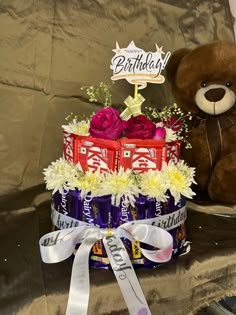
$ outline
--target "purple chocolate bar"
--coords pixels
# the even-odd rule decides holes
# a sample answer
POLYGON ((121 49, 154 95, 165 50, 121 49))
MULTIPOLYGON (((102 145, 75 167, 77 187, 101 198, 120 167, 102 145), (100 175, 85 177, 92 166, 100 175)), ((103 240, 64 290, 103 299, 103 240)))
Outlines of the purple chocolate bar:
MULTIPOLYGON (((186 201, 183 196, 176 206, 174 200, 170 193, 167 202, 161 202, 155 199, 140 195, 136 199, 134 207, 126 203, 122 198, 119 206, 115 206, 111 204, 111 195, 93 198, 88 194, 83 200, 81 197, 80 192, 76 190, 70 191, 65 190, 63 196, 57 191, 53 196, 53 202, 56 210, 64 214, 82 221, 93 224, 102 228, 116 228, 124 223, 136 220, 140 220, 153 218, 173 213, 183 207, 186 201)), ((141 253, 136 243, 132 242, 125 238, 121 238, 124 244, 134 267, 145 267, 149 268, 159 265, 146 259, 141 253)), ((90 265, 99 268, 109 268, 110 266, 102 241, 98 241, 92 248, 90 258, 90 265)), ((186 238, 186 227, 184 223, 169 231, 173 238, 173 255, 178 255, 184 251, 184 245, 186 238)), ((142 247, 148 249, 154 249, 151 247, 146 244, 141 244, 142 247)))
POLYGON ((163 214, 163 203, 158 200, 154 199, 156 198, 151 198, 147 197, 147 203, 146 218, 152 218, 160 216, 163 214))
POLYGON ((78 199, 79 201, 80 195, 80 191, 76 190, 64 190, 64 194, 61 194, 57 191, 52 197, 53 203, 56 210, 61 213, 69 216, 76 219, 79 219, 79 215, 80 209, 78 199))
POLYGON ((96 214, 95 215, 96 219, 96 223, 99 227, 103 228, 107 228, 110 227, 111 213, 111 196, 108 195, 108 196, 97 197, 93 198, 93 206, 96 210, 96 214))

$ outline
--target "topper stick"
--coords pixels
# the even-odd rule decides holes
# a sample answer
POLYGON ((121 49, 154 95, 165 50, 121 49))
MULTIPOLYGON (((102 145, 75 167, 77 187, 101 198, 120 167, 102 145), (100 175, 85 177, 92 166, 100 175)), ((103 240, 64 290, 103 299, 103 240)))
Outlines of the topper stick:
POLYGON ((134 99, 138 94, 138 86, 136 83, 134 86, 134 99))

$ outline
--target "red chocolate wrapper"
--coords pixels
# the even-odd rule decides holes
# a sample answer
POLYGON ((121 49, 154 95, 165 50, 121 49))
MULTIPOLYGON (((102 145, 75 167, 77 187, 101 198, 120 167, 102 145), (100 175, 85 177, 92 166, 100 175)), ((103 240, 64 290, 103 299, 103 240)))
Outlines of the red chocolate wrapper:
POLYGON ((66 160, 75 164, 80 163, 84 172, 90 169, 95 171, 100 167, 101 172, 105 172, 117 170, 121 167, 125 169, 132 169, 140 172, 144 172, 150 170, 161 169, 162 161, 166 161, 167 163, 171 160, 176 163, 180 158, 180 141, 166 142, 163 140, 145 140, 145 146, 142 139, 121 139, 116 141, 114 140, 101 139, 85 136, 80 136, 63 131, 64 141, 63 153, 66 160))
POLYGON ((174 163, 177 163, 179 161, 180 157, 180 150, 181 142, 179 141, 174 141, 172 142, 166 142, 166 150, 167 148, 166 155, 166 160, 167 164, 171 159, 174 163))
POLYGON ((116 170, 118 162, 118 151, 120 146, 119 141, 108 140, 95 138, 91 137, 86 137, 82 142, 79 152, 79 159, 82 169, 84 172, 90 169, 93 171, 100 169, 101 172, 107 172, 116 170))
POLYGON ((124 169, 131 169, 138 172, 142 173, 152 169, 152 170, 156 170, 156 169, 160 170, 162 165, 162 161, 166 161, 166 155, 165 140, 145 140, 145 145, 143 140, 137 139, 121 139, 120 141, 121 145, 120 150, 120 166, 124 167, 124 169))
POLYGON ((64 141, 63 148, 63 154, 65 159, 69 162, 76 164, 79 162, 79 153, 80 147, 82 144, 82 140, 86 138, 86 136, 79 136, 72 133, 66 132, 64 129, 63 132, 63 143, 64 141))

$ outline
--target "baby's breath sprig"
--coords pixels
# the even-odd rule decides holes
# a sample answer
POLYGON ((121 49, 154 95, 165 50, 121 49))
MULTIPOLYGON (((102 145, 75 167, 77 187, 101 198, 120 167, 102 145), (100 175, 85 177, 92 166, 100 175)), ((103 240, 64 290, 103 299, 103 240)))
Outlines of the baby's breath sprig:
POLYGON ((178 120, 187 120, 185 119, 191 120, 192 118, 191 113, 189 112, 186 114, 183 112, 181 108, 180 109, 176 103, 174 103, 170 106, 165 106, 163 109, 159 110, 155 108, 151 107, 145 107, 145 114, 157 122, 165 120, 169 120, 170 118, 174 117, 178 120))
POLYGON ((185 143, 185 148, 191 148, 191 145, 187 139, 188 137, 188 125, 187 121, 193 120, 190 112, 186 113, 183 112, 181 108, 180 109, 176 103, 175 103, 170 106, 165 106, 163 109, 159 110, 155 108, 151 107, 146 107, 145 110, 145 115, 150 119, 156 123, 165 122, 164 126, 171 129, 175 131, 176 138, 180 141, 185 143), (178 128, 175 127, 180 127, 178 128))
POLYGON ((71 112, 70 114, 66 116, 65 120, 69 123, 73 121, 79 122, 84 120, 85 121, 90 121, 92 117, 95 113, 95 112, 90 113, 92 114, 85 114, 75 115, 75 114, 71 112))
POLYGON ((99 86, 95 86, 93 85, 89 86, 85 86, 81 87, 81 90, 86 90, 87 95, 88 95, 90 103, 91 102, 96 102, 100 101, 103 105, 105 108, 111 106, 112 106, 112 99, 111 88, 114 83, 113 81, 110 85, 109 85, 103 82, 100 82, 99 86))

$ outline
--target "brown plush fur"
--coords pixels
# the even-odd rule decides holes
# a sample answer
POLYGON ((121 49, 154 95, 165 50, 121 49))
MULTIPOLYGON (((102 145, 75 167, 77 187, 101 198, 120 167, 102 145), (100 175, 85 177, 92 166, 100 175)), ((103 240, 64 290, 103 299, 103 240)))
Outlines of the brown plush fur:
POLYGON ((196 179, 199 191, 207 193, 213 201, 225 202, 233 204, 236 204, 236 191, 235 187, 236 183, 236 102, 233 98, 236 93, 236 44, 223 41, 216 41, 198 47, 194 50, 180 49, 173 53, 167 65, 167 77, 171 81, 173 92, 175 96, 177 104, 183 108, 187 113, 189 110, 194 118, 189 133, 189 140, 192 145, 192 149, 184 150, 183 157, 190 165, 196 167, 196 179), (211 89, 212 86, 214 95, 217 86, 219 91, 226 91, 234 101, 230 108, 227 108, 227 103, 228 99, 223 100, 222 107, 223 112, 216 114, 207 113, 197 105, 197 101, 196 95, 200 88, 204 99, 206 89, 211 89), (211 151, 209 148, 209 143, 218 148, 216 157, 213 163, 211 163, 211 151), (227 124, 221 130, 221 135, 217 131, 217 122, 219 126, 220 119, 227 120, 227 124), (227 109, 223 110, 225 105, 227 109), (211 133, 211 137, 207 136, 211 133))

